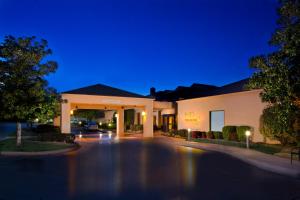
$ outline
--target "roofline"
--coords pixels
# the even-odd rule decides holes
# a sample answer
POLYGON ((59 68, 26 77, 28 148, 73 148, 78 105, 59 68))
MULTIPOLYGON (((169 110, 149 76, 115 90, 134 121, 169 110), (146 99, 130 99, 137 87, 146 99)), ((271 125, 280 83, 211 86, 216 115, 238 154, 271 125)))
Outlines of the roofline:
POLYGON ((194 100, 207 98, 221 96, 227 95, 231 95, 239 93, 246 93, 255 92, 262 91, 262 89, 255 89, 251 90, 247 90, 245 91, 234 92, 222 94, 213 95, 209 96, 198 97, 186 99, 175 101, 178 102, 185 101, 194 100))
POLYGON ((98 84, 100 83, 96 84, 95 84, 82 87, 66 91, 59 93, 62 94, 66 94, 83 95, 100 96, 109 96, 118 97, 135 98, 141 98, 154 99, 156 98, 145 96, 140 94, 134 93, 129 91, 114 87, 103 84, 98 84), (101 85, 112 88, 112 89, 121 90, 130 94, 135 95, 136 95, 136 97, 132 97, 128 96, 129 97, 124 96, 110 95, 103 95, 87 94, 82 94, 72 93, 73 90, 77 90, 82 89, 87 87, 98 86, 96 85, 101 85))
POLYGON ((150 99, 155 100, 155 98, 147 97, 145 96, 144 98, 143 96, 139 97, 128 97, 124 96, 108 95, 101 95, 87 94, 83 94, 69 93, 63 92, 65 93, 61 93, 62 96, 63 94, 70 95, 79 95, 94 96, 98 96, 111 97, 126 98, 131 98, 146 99, 150 99))

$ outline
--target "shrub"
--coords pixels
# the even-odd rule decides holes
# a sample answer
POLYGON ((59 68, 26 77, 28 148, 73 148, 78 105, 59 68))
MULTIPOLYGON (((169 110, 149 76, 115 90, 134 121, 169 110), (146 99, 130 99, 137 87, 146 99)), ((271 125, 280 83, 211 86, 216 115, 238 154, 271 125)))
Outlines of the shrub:
POLYGON ((217 139, 223 139, 223 135, 222 132, 218 131, 213 131, 214 138, 217 139))
POLYGON ((39 133, 37 139, 39 141, 57 142, 63 142, 70 143, 74 143, 75 139, 75 135, 74 134, 70 134, 54 133, 39 133))
POLYGON ((201 131, 191 131, 191 137, 194 138, 202 138, 203 136, 204 133, 205 135, 205 132, 201 131))
POLYGON ((237 136, 236 126, 224 126, 222 130, 223 136, 225 140, 230 140, 237 141, 238 137, 237 136))
POLYGON ((251 128, 250 126, 238 126, 237 128, 237 132, 238 140, 243 142, 247 139, 246 138, 245 132, 249 130, 250 132, 251 128))
POLYGON ((207 132, 201 132, 201 138, 207 138, 207 132))
POLYGON ((175 134, 181 136, 179 137, 187 138, 188 134, 188 130, 186 129, 181 129, 177 131, 176 130, 177 133, 175 134))
POLYGON ((60 133, 60 131, 59 127, 47 124, 41 124, 39 125, 35 128, 35 132, 39 134, 42 133, 40 134, 45 133, 60 133))
POLYGON ((208 131, 207 134, 207 138, 210 139, 214 139, 214 135, 212 131, 208 131))

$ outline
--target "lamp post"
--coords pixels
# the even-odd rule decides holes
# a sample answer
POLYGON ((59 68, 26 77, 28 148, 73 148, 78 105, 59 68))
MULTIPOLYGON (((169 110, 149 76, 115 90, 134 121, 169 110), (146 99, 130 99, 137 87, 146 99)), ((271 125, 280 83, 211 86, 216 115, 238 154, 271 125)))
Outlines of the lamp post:
POLYGON ((188 141, 190 141, 191 137, 190 135, 191 129, 189 127, 188 132, 188 141))
POLYGON ((248 148, 249 150, 249 138, 251 134, 251 133, 249 130, 245 131, 246 139, 247 150, 248 148))

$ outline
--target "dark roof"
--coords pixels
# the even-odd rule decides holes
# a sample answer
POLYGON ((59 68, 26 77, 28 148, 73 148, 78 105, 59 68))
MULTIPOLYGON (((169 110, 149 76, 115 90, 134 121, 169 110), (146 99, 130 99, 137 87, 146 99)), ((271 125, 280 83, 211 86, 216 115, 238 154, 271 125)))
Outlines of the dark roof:
POLYGON ((193 83, 190 87, 179 86, 174 90, 169 90, 159 91, 155 93, 155 99, 159 101, 176 101, 186 99, 196 98, 217 95, 233 93, 237 92, 241 92, 247 90, 245 87, 249 80, 250 79, 244 79, 239 81, 219 87, 211 85, 193 83))
POLYGON ((218 90, 215 91, 215 95, 221 94, 225 94, 239 92, 245 91, 247 90, 246 85, 248 84, 249 80, 249 78, 248 78, 246 79, 245 79, 235 82, 222 86, 216 89, 218 90))
POLYGON ((95 84, 97 85, 93 85, 72 90, 64 92, 61 93, 66 94, 74 94, 91 95, 110 96, 126 97, 141 98, 151 98, 142 95, 130 92, 116 88, 101 84, 95 84))

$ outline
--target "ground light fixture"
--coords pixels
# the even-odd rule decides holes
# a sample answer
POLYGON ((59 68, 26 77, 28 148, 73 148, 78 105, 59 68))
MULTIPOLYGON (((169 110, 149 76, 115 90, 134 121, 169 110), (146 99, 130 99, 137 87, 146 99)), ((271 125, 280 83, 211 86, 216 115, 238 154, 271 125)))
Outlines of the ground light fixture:
POLYGON ((248 148, 249 150, 249 138, 251 134, 251 133, 249 130, 245 131, 246 139, 247 150, 248 148))
POLYGON ((191 137, 190 135, 191 131, 190 127, 189 129, 188 127, 188 141, 190 141, 191 137))

